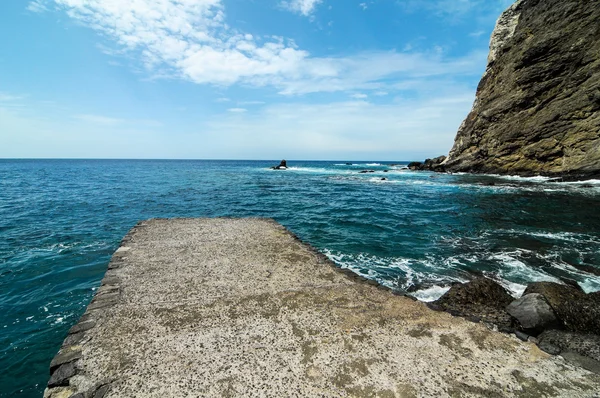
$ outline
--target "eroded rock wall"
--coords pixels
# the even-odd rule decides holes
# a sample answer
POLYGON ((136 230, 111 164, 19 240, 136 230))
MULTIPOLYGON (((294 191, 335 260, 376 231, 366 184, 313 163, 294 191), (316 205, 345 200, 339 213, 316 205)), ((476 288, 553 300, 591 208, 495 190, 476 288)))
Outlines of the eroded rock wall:
POLYGON ((600 0, 517 0, 499 19, 492 35, 487 69, 478 87, 476 99, 473 108, 459 129, 452 149, 444 165, 450 171, 530 175, 538 174, 583 177, 594 177, 600 175, 600 0))

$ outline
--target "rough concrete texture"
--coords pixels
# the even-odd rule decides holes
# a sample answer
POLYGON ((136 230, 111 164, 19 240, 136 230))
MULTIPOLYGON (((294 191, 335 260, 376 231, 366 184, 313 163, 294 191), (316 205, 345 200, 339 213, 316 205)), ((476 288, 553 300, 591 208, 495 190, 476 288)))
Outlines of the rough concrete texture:
POLYGON ((67 362, 76 364, 67 385, 46 389, 45 397, 431 397, 463 396, 514 397, 594 397, 600 389, 600 376, 543 353, 535 345, 518 341, 515 337, 491 331, 484 326, 429 309, 423 304, 360 280, 343 272, 272 220, 259 219, 157 219, 141 223, 128 234, 110 264, 104 282, 80 323, 73 328, 54 364, 55 371, 67 362))

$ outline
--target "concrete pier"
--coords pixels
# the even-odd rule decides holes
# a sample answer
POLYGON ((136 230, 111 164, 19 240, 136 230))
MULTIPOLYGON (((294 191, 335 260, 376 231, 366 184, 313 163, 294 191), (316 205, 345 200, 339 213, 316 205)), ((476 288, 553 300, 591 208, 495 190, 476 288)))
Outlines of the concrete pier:
POLYGON ((386 288, 336 268, 328 259, 311 249, 274 221, 262 219, 155 219, 140 223, 127 235, 113 257, 100 287, 79 323, 74 326, 51 365, 51 378, 44 397, 465 397, 472 396, 505 397, 597 397, 600 390, 600 376, 543 353, 536 346, 445 313, 433 312, 421 303, 394 294, 386 288))

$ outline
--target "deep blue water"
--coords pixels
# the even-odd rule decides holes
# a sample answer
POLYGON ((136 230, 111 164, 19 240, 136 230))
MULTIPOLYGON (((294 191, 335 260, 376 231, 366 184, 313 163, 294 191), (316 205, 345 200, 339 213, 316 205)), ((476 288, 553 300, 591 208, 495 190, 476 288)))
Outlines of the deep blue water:
POLYGON ((593 181, 585 188, 582 183, 555 183, 542 178, 527 179, 506 177, 438 174, 402 170, 402 166, 366 164, 347 165, 343 162, 289 162, 290 170, 274 171, 267 168, 277 161, 18 160, 0 160, 0 370, 0 396, 41 396, 48 377, 48 365, 70 327, 84 311, 102 277, 110 257, 124 234, 140 220, 158 217, 188 217, 249 216, 272 217, 340 264, 395 288, 409 290, 422 300, 432 300, 444 292, 450 282, 469 280, 475 271, 496 279, 518 296, 527 282, 535 280, 576 281, 587 291, 600 291, 600 181, 593 181), (367 168, 376 173, 359 174, 367 168))

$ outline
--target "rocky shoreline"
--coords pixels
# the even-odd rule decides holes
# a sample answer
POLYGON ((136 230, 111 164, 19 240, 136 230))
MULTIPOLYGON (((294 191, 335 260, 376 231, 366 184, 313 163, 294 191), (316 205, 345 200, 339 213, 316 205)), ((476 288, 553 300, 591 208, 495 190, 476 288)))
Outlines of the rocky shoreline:
POLYGON ((521 297, 515 300, 507 290, 491 279, 480 277, 464 284, 456 283, 438 300, 428 304, 432 310, 447 312, 454 316, 460 316, 477 323, 482 322, 501 332, 515 334, 519 339, 537 344, 540 349, 551 355, 560 355, 586 369, 600 374, 600 292, 586 294, 577 285, 564 285, 552 282, 536 282, 530 283, 521 297))

